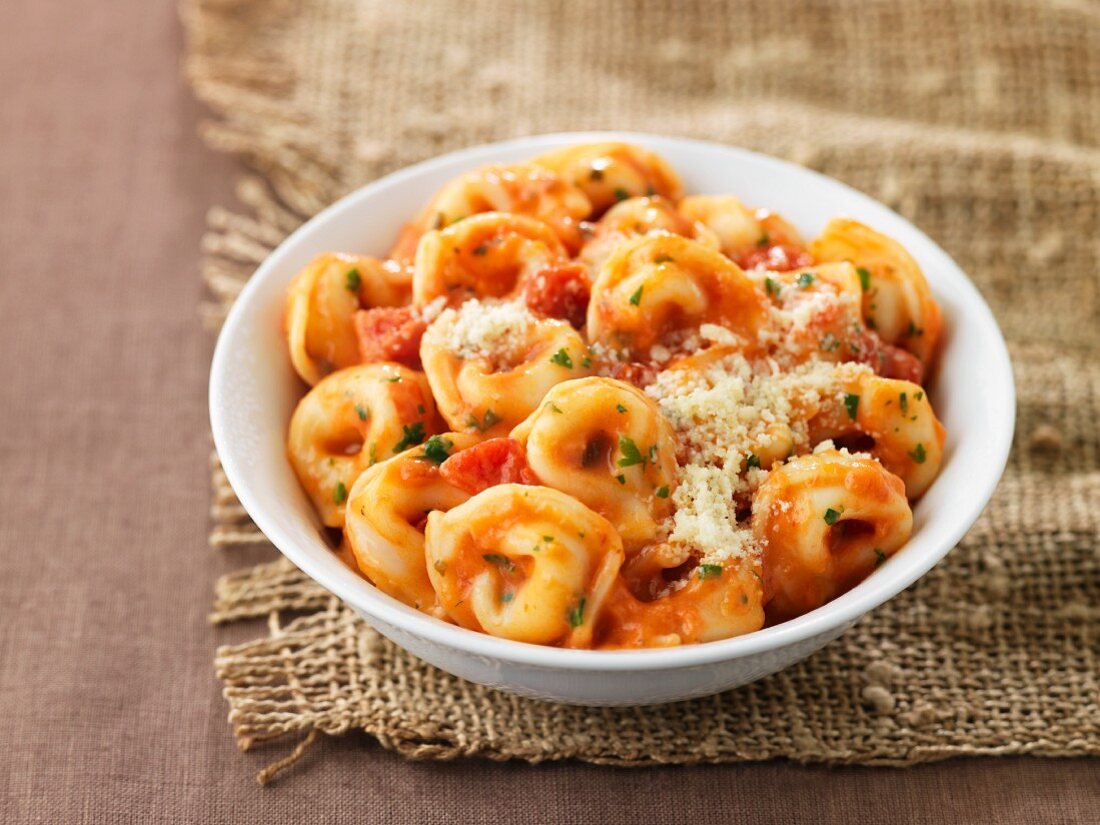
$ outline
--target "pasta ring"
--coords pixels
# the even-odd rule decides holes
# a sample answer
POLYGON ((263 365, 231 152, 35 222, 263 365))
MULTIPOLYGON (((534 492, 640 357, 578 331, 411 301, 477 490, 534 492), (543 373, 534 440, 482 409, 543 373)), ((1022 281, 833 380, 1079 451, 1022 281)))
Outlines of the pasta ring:
POLYGON ((942 463, 945 437, 945 430, 937 418, 925 392, 919 385, 903 380, 883 378, 868 372, 859 372, 854 375, 842 374, 841 388, 833 403, 825 407, 809 420, 810 439, 813 444, 829 438, 857 450, 867 449, 886 469, 903 480, 908 498, 917 499, 932 484, 942 463))
POLYGON ((410 292, 410 272, 392 261, 382 262, 369 257, 326 253, 317 257, 293 279, 288 290, 284 321, 292 364, 301 378, 312 386, 331 371, 360 363, 359 345, 354 320, 356 312, 362 307, 396 306, 407 302, 410 292))
POLYGON ((752 507, 753 534, 764 544, 764 577, 769 598, 767 609, 769 618, 781 621, 817 608, 857 584, 909 540, 913 519, 902 481, 875 461, 830 450, 795 458, 771 472, 758 489, 752 507))
POLYGON ((697 195, 684 198, 679 205, 680 213, 688 219, 705 225, 716 235, 722 252, 740 265, 748 265, 745 259, 773 246, 786 246, 798 249, 804 248, 804 244, 797 230, 778 214, 766 209, 751 210, 737 198, 730 195, 697 195))
POLYGON ((926 366, 932 361, 942 329, 942 315, 919 265, 903 247, 892 239, 854 220, 838 218, 830 221, 822 235, 810 243, 810 252, 818 261, 848 261, 865 272, 868 285, 862 300, 863 314, 867 324, 886 342, 911 352, 926 366))
POLYGON ((590 377, 562 382, 551 390, 537 410, 511 432, 511 437, 525 447, 528 465, 542 483, 568 493, 609 520, 621 536, 628 554, 655 539, 660 521, 671 513, 670 492, 676 481, 676 446, 671 425, 658 410, 655 402, 638 389, 622 381, 603 377, 590 377))
POLYGON ((609 591, 623 560, 622 544, 611 523, 563 492, 545 487, 501 483, 482 492, 447 512, 434 511, 428 515, 426 535, 428 574, 446 612, 459 625, 509 639, 540 644, 587 646, 609 591))
POLYGON ((560 240, 573 251, 579 248, 580 238, 578 223, 591 213, 592 206, 584 192, 544 166, 533 164, 521 164, 508 166, 494 165, 475 170, 452 181, 441 189, 417 219, 404 230, 394 249, 394 257, 409 254, 417 240, 427 231, 447 228, 472 216, 487 212, 508 213, 537 220, 549 226, 560 240))
POLYGON ((683 187, 679 176, 663 158, 642 148, 625 143, 605 142, 566 147, 540 156, 533 163, 553 170, 582 190, 590 200, 594 213, 599 214, 619 201, 635 197, 659 195, 675 201, 683 196, 683 187))
POLYGON ((742 635, 760 629, 764 624, 764 591, 759 562, 732 558, 717 564, 696 564, 688 547, 658 544, 648 547, 624 565, 621 575, 606 605, 596 639, 598 646, 606 648, 657 647, 707 642, 742 635), (670 582, 666 575, 682 570, 670 582), (647 591, 642 599, 636 594, 640 591, 647 591))
POLYGON ((360 473, 369 466, 424 440, 431 431, 435 417, 435 405, 427 382, 422 373, 395 364, 379 363, 346 368, 325 377, 300 400, 291 418, 288 439, 288 458, 326 527, 343 527, 347 494, 360 473))
POLYGON ((345 536, 358 569, 380 589, 408 605, 440 617, 442 613, 427 573, 423 524, 426 510, 450 510, 466 501, 470 496, 441 477, 438 468, 446 456, 476 444, 479 439, 468 434, 446 433, 370 467, 361 474, 351 489, 347 503, 345 536))
POLYGON ((696 331, 702 324, 718 325, 747 340, 754 340, 758 331, 766 322, 768 313, 764 297, 742 270, 718 252, 700 243, 671 234, 657 234, 630 239, 620 244, 602 266, 593 288, 587 316, 588 339, 616 350, 625 350, 633 360, 649 360, 651 347, 660 343, 671 333, 696 331))
POLYGON ((413 280, 413 300, 418 304, 426 304, 442 295, 453 305, 475 297, 502 297, 514 291, 518 285, 542 270, 568 261, 567 254, 555 235, 547 225, 526 217, 501 213, 483 213, 442 230, 430 231, 421 238, 417 249, 413 280))
POLYGON ((446 312, 429 327, 421 342, 421 360, 441 414, 451 428, 457 431, 475 431, 491 437, 505 434, 535 410, 553 385, 574 377, 588 375, 592 370, 584 341, 568 323, 552 319, 540 319, 514 304, 484 304, 472 302, 459 310, 446 312), (492 358, 477 351, 463 352, 454 348, 455 329, 462 330, 464 316, 500 314, 509 339, 506 352, 499 346, 492 358))

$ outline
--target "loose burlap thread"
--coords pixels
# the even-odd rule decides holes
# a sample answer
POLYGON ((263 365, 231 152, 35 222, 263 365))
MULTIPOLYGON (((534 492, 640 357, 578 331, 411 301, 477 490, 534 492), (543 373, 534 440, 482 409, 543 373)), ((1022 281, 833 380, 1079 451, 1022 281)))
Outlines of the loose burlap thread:
MULTIPOLYGON (((522 699, 464 682, 422 663, 374 633, 346 607, 282 559, 239 571, 218 581, 212 622, 268 617, 268 633, 252 642, 218 648, 215 663, 241 747, 296 732, 311 737, 259 777, 265 781, 300 756, 316 734, 362 729, 404 755, 424 758, 563 759, 629 766, 786 758, 807 762, 907 765, 961 755, 1030 753, 1051 756, 1100 754, 1100 363, 1100 234, 1100 13, 1089 2, 1032 0, 919 3, 778 0, 661 2, 388 2, 384 0, 183 0, 188 79, 216 116, 200 128, 210 147, 242 156, 254 171, 237 187, 245 212, 212 209, 202 272, 211 297, 203 312, 215 329, 256 265, 301 221, 346 192, 388 171, 454 148, 522 134, 585 128, 633 129, 703 137, 783 156, 845 181, 893 206, 940 242, 969 272, 992 306, 1009 341, 1019 393, 1017 437, 1005 477, 986 513, 945 562, 819 653, 779 674, 718 696, 652 709, 581 709, 522 699)), ((238 503, 213 456, 212 545, 227 548, 267 543, 238 503)))

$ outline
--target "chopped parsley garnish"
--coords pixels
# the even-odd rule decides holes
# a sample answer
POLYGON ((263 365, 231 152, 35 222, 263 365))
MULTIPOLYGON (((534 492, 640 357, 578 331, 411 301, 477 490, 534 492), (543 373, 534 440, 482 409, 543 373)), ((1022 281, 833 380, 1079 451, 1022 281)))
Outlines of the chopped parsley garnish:
POLYGON ((481 421, 474 414, 470 414, 467 419, 466 424, 468 429, 475 429, 481 432, 486 431, 501 420, 499 416, 490 409, 487 409, 481 421))
POLYGON ((922 400, 924 395, 923 391, 918 391, 918 392, 914 394, 914 399, 918 402, 922 400))
POLYGON ((670 262, 674 262, 674 258, 668 255, 663 254, 656 257, 653 262, 656 264, 661 264, 670 262))
POLYGON ((348 492, 345 485, 342 481, 337 483, 333 495, 333 500, 335 504, 339 505, 344 503, 347 499, 348 492))
POLYGON ((646 459, 639 450, 635 442, 630 438, 626 436, 619 436, 619 449, 622 455, 616 464, 620 467, 627 467, 646 463, 646 459))
POLYGON ((371 443, 369 450, 369 462, 372 467, 378 461, 377 454, 377 443, 371 443))
POLYGON ((922 465, 925 461, 927 456, 923 443, 917 443, 916 447, 907 454, 917 463, 922 465))
POLYGON ((570 610, 568 614, 568 620, 571 628, 577 628, 583 623, 584 617, 585 597, 581 596, 575 607, 570 610))
POLYGON ((907 413, 908 409, 908 398, 906 392, 901 392, 899 395, 899 402, 900 408, 903 414, 907 413))
POLYGON ((761 466, 760 460, 758 456, 754 454, 749 454, 746 460, 746 469, 753 468, 760 468, 761 466))
POLYGON ((402 381, 402 375, 397 375, 386 379, 387 383, 397 383, 402 381))
POLYGON ((367 410, 360 404, 356 404, 355 409, 358 416, 361 421, 366 421, 368 417, 367 410))
POLYGON ((617 412, 621 414, 625 414, 627 412, 627 408, 621 404, 617 404, 616 407, 617 412))
POLYGON ((616 188, 614 191, 614 196, 617 201, 622 201, 627 199, 631 196, 625 189, 621 188, 616 188))
POLYGON ((488 245, 484 244, 481 244, 472 251, 475 256, 484 256, 488 251, 488 245))
POLYGON ((590 357, 588 355, 584 355, 581 360, 582 367, 586 368, 590 367, 592 362, 590 357))
POLYGON ((778 297, 781 291, 781 285, 776 281, 770 277, 765 277, 765 287, 767 294, 776 297, 778 297))
POLYGON ((917 327, 914 322, 910 320, 907 331, 908 337, 917 337, 923 335, 923 329, 917 327))
POLYGON ((589 179, 595 181, 599 181, 603 179, 604 175, 603 170, 599 168, 591 168, 589 174, 589 179))
POLYGON ((483 417, 484 425, 486 429, 500 422, 501 420, 500 416, 496 414, 493 410, 487 409, 483 417))
POLYGON ((857 416, 857 413, 860 400, 860 395, 847 393, 844 397, 844 405, 851 420, 855 420, 857 416))
POLYGON ((424 422, 416 422, 410 425, 403 425, 403 438, 395 445, 393 453, 399 453, 408 448, 422 443, 425 439, 424 422))
POLYGON ((616 480, 622 485, 625 485, 626 482, 625 475, 621 473, 615 476, 616 480))
POLYGON ((496 566, 504 573, 513 573, 517 570, 515 564, 503 554, 490 553, 488 554, 483 554, 482 558, 486 561, 496 566))
POLYGON ((713 564, 702 564, 697 568, 698 572, 698 578, 704 580, 721 576, 723 572, 723 568, 721 565, 713 564))
POLYGON ((352 268, 346 272, 345 288, 350 292, 358 294, 361 284, 361 274, 357 268, 352 268))
POLYGON ((762 247, 767 247, 770 243, 770 238, 767 232, 762 232, 761 236, 757 239, 757 246, 762 247))
POLYGON ((573 362, 567 350, 563 347, 556 352, 550 359, 551 363, 570 369, 573 369, 573 362))
POLYGON ((654 444, 649 447, 648 453, 648 457, 650 461, 654 461, 656 457, 657 451, 657 446, 658 445, 654 444))
POLYGON ((827 525, 832 526, 836 524, 840 516, 840 512, 832 508, 828 508, 824 514, 824 520, 827 525))
POLYGON ((875 548, 874 551, 876 559, 875 562, 875 568, 877 568, 885 562, 887 558, 886 554, 880 548, 875 548))
POLYGON ((806 289, 813 283, 814 279, 813 273, 807 272, 803 272, 798 276, 797 283, 798 287, 802 289, 806 289))
POLYGON ((548 405, 552 412, 556 414, 562 414, 563 410, 552 402, 548 402, 548 405))
POLYGON ((634 306, 638 306, 642 297, 643 293, 644 285, 642 285, 631 295, 629 299, 629 303, 634 306))
POLYGON ((514 594, 510 592, 501 593, 500 600, 502 603, 506 603, 510 602, 514 598, 514 594))
POLYGON ((669 497, 669 488, 666 484, 657 489, 655 495, 659 498, 665 499, 669 497))
POLYGON ((827 332, 821 339, 820 343, 823 351, 831 353, 837 350, 840 346, 840 342, 832 332, 827 332))
POLYGON ((422 457, 437 464, 443 463, 450 455, 450 450, 453 446, 453 442, 445 437, 438 435, 433 435, 425 442, 422 457))
POLYGON ((861 267, 857 267, 857 271, 860 281, 862 290, 865 291, 869 290, 870 284, 871 274, 868 269, 861 267))

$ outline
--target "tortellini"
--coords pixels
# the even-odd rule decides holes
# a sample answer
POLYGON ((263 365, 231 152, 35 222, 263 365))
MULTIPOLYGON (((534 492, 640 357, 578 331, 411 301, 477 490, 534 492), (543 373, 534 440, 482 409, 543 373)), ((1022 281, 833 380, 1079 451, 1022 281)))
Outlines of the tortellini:
POLYGON ((851 219, 835 219, 810 245, 779 213, 746 205, 734 195, 685 195, 680 177, 661 157, 620 141, 556 149, 529 162, 475 168, 443 187, 398 236, 387 260, 333 252, 321 255, 295 277, 288 290, 285 324, 291 366, 310 387, 288 422, 287 455, 337 556, 388 595, 439 620, 512 641, 579 648, 622 649, 706 643, 744 634, 812 611, 858 584, 907 542, 914 522, 910 505, 928 490, 945 459, 945 435, 923 381, 934 370, 941 314, 918 265, 898 243, 851 219))

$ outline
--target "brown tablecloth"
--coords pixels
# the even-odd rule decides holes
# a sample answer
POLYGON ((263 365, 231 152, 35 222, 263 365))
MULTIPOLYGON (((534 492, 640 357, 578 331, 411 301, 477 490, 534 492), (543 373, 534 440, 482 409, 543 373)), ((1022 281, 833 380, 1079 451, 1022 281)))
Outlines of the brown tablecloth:
POLYGON ((905 770, 803 768, 784 763, 635 771, 562 764, 408 763, 359 736, 321 742, 322 754, 295 767, 295 779, 261 790, 252 775, 286 748, 243 755, 236 753, 210 663, 214 645, 256 635, 252 627, 210 628, 205 621, 213 578, 250 560, 241 553, 229 559, 206 548, 208 436, 205 385, 211 343, 199 328, 196 259, 205 208, 228 200, 234 165, 201 149, 193 132, 199 112, 179 78, 180 34, 172 3, 135 0, 81 4, 7 0, 0 11, 0 253, 0 802, 1 822, 279 822, 355 820, 407 822, 610 821, 893 822, 1096 822, 1100 808, 1100 764, 1087 760, 974 759, 905 770))

